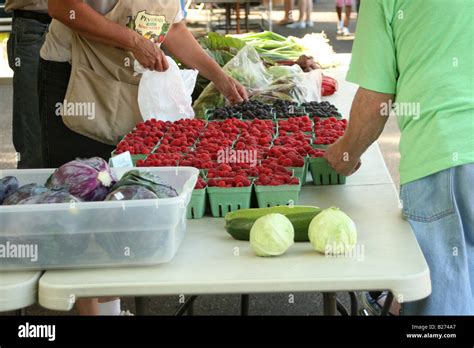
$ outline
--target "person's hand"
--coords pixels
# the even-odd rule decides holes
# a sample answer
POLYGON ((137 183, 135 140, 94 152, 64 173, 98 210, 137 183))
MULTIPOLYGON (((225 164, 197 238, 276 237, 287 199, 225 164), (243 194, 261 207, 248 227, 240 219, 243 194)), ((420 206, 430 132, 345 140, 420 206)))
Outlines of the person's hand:
POLYGON ((158 45, 138 34, 134 48, 133 47, 132 52, 136 60, 145 68, 153 71, 157 71, 161 72, 166 71, 169 67, 169 65, 165 55, 158 45))
POLYGON ((216 87, 232 105, 242 103, 243 101, 248 99, 248 94, 244 87, 237 81, 231 77, 225 75, 225 77, 214 82, 216 87))
POLYGON ((340 175, 349 176, 355 173, 361 166, 360 156, 351 155, 350 148, 346 143, 344 137, 338 141, 334 144, 329 146, 326 151, 324 156, 327 160, 331 167, 340 175))

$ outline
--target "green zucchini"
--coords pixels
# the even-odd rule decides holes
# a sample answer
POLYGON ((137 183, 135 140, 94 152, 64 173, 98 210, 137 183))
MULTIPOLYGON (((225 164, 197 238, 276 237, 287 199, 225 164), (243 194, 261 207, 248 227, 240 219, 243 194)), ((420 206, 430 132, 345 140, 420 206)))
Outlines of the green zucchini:
POLYGON ((293 224, 295 232, 295 242, 301 242, 308 241, 308 231, 309 225, 315 216, 319 214, 322 210, 320 208, 311 206, 276 206, 276 207, 253 209, 246 209, 240 210, 226 214, 225 219, 225 229, 234 239, 248 241, 250 235, 250 231, 255 221, 259 218, 268 214, 277 213, 285 215, 293 224))

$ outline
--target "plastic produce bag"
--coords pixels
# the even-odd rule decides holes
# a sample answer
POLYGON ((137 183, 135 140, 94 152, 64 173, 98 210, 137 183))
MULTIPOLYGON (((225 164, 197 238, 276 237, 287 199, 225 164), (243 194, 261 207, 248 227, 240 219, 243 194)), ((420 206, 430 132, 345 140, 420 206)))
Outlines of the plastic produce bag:
POLYGON ((267 69, 267 72, 271 74, 273 78, 273 80, 276 80, 285 77, 292 76, 296 74, 303 73, 302 69, 299 65, 295 64, 294 65, 288 66, 282 65, 278 65, 272 66, 267 69))
POLYGON ((317 70, 313 70, 307 73, 303 73, 301 77, 302 79, 303 85, 305 89, 304 100, 299 102, 313 102, 311 101, 321 102, 322 88, 322 81, 323 79, 322 70, 318 69, 317 70))
MULTIPOLYGON (((223 68, 227 73, 242 84, 250 94, 269 86, 272 81, 272 76, 267 71, 257 51, 251 46, 245 46, 223 68)), ((224 98, 216 88, 214 84, 210 83, 204 90, 194 104, 194 109, 198 118, 203 118, 206 109, 212 109, 220 106, 224 106, 225 102, 224 98)))
POLYGON ((198 73, 198 70, 181 70, 173 59, 167 56, 166 58, 169 64, 169 69, 164 72, 151 71, 142 67, 136 60, 135 63, 135 72, 142 74, 138 92, 138 103, 143 120, 148 120, 153 118, 164 121, 169 121, 173 122, 185 118, 194 118, 194 111, 192 107, 192 100, 191 96, 195 86, 198 73))
POLYGON ((272 76, 267 71, 257 51, 252 46, 245 46, 224 68, 224 70, 237 80, 246 88, 249 93, 267 86, 272 82, 272 76))
POLYGON ((251 96, 251 100, 258 100, 262 102, 271 104, 278 100, 301 103, 314 101, 321 102, 321 91, 322 75, 321 70, 316 70, 306 73, 297 65, 290 67, 273 67, 268 70, 276 77, 281 76, 273 81, 272 84, 255 92, 251 96))

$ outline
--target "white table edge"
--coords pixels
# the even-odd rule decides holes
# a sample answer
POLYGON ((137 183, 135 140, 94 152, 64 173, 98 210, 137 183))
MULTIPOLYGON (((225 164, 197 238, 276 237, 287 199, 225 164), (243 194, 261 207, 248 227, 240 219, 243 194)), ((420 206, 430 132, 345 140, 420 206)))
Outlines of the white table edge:
POLYGON ((30 306, 36 303, 37 301, 39 289, 38 288, 39 281, 43 272, 36 272, 32 277, 27 280, 17 283, 4 286, 0 287, 0 313, 22 309, 30 306), (16 296, 11 296, 12 292, 16 296))
POLYGON ((178 292, 175 284, 158 284, 154 283, 149 286, 145 284, 139 292, 133 285, 125 286, 121 283, 111 284, 104 291, 100 284, 96 286, 89 284, 83 286, 88 289, 84 292, 80 291, 82 287, 76 284, 69 287, 48 286, 41 278, 39 286, 39 304, 44 308, 61 311, 68 311, 72 309, 77 297, 81 298, 107 296, 137 297, 148 296, 154 297, 180 295, 211 295, 236 294, 290 293, 313 292, 317 293, 332 292, 390 290, 396 299, 406 302, 420 300, 429 296, 431 292, 430 273, 428 268, 421 272, 407 276, 401 282, 399 278, 392 281, 398 284, 394 287, 381 285, 390 283, 390 278, 367 278, 357 287, 345 285, 354 281, 351 277, 343 280, 328 279, 312 281, 307 279, 293 279, 285 283, 277 284, 270 292, 267 285, 273 281, 267 279, 263 281, 253 281, 240 280, 191 283, 182 283, 178 292), (42 288, 48 288, 48 293, 54 293, 53 289, 59 289, 64 296, 59 297, 48 296, 43 294, 42 288), (115 287, 117 291, 112 294, 110 289, 115 287), (298 284, 298 291, 294 290, 294 284, 298 284), (423 288, 419 288, 420 283, 427 285, 423 288), (410 297, 403 295, 410 292, 410 297))

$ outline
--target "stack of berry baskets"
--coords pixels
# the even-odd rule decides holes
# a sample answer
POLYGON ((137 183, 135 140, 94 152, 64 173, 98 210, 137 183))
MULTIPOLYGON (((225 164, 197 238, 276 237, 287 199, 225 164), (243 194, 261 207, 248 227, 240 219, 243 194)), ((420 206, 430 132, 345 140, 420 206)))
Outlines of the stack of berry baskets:
POLYGON ((308 161, 314 185, 320 186, 325 185, 342 185, 346 183, 346 177, 338 174, 329 164, 324 156, 326 149, 322 148, 313 148, 309 153, 309 157, 308 161))
POLYGON ((301 163, 301 160, 296 160, 296 157, 292 159, 293 165, 288 169, 292 169, 300 180, 302 185, 306 184, 306 178, 308 170, 306 159, 308 149, 308 145, 310 145, 313 140, 313 121, 307 116, 300 116, 298 117, 294 117, 287 120, 279 120, 278 124, 279 138, 274 143, 275 145, 289 147, 296 151, 300 156, 304 157, 304 163, 301 163))
MULTIPOLYGON (((174 166, 188 166, 200 169, 201 173, 188 213, 190 218, 200 218, 204 213, 207 193, 213 216, 222 217, 226 212, 256 206, 265 207, 286 204, 296 204, 301 187, 306 181, 307 171, 310 166, 314 185, 345 184, 345 178, 336 174, 329 166, 324 157, 324 149, 342 136, 348 123, 335 117, 313 117, 314 113, 334 113, 334 106, 314 103, 311 116, 296 116, 277 119, 274 113, 271 119, 249 119, 225 117, 220 121, 182 120, 173 123, 152 120, 139 124, 117 147, 115 155, 129 150, 135 158, 137 166, 145 167, 174 166)), ((265 112, 260 105, 246 104, 242 110, 250 114, 265 112)))
POLYGON ((346 177, 341 175, 334 171, 324 157, 325 149, 330 145, 335 143, 339 138, 343 136, 347 127, 347 121, 333 116, 326 118, 314 117, 314 129, 315 137, 313 143, 314 150, 309 153, 309 166, 312 176, 314 185, 338 185, 346 183, 346 177))
POLYGON ((240 132, 240 128, 239 125, 244 122, 237 119, 229 119, 222 122, 209 122, 207 127, 201 135, 199 140, 196 144, 194 150, 189 155, 194 156, 194 160, 197 162, 194 166, 200 169, 203 174, 207 174, 207 170, 217 167, 219 162, 220 157, 226 153, 226 149, 231 149, 234 145, 240 132))
POLYGON ((219 163, 217 167, 208 170, 207 179, 209 183, 209 187, 223 188, 219 190, 208 189, 208 191, 213 212, 213 216, 217 217, 221 217, 223 207, 227 207, 227 211, 233 211, 241 209, 245 206, 251 207, 255 206, 252 200, 252 188, 248 189, 258 175, 258 167, 248 163, 235 163, 231 164, 223 163, 219 163), (249 206, 247 202, 250 197, 251 200, 249 206), (228 196, 220 194, 227 192, 228 196), (239 187, 240 190, 234 189, 239 187))
POLYGON ((226 139, 230 137, 234 140, 234 134, 238 132, 237 136, 232 144, 226 144, 221 148, 217 158, 217 166, 208 170, 207 176, 208 180, 208 193, 213 217, 222 217, 228 212, 251 207, 252 187, 253 180, 258 174, 256 167, 264 157, 272 145, 273 138, 275 134, 274 125, 272 120, 252 120, 247 121, 231 119, 226 121, 220 125, 220 130, 228 129, 226 139))
POLYGON ((278 120, 278 130, 279 134, 284 135, 291 133, 297 133, 301 132, 308 135, 312 136, 313 132, 313 122, 310 117, 306 116, 301 116, 297 117, 293 117, 288 119, 278 120))
POLYGON ((149 155, 144 159, 138 160, 136 164, 137 167, 177 167, 182 155, 178 153, 154 153, 149 155))
POLYGON ((208 192, 212 215, 214 217, 224 217, 229 212, 230 212, 242 209, 247 209, 251 207, 252 180, 242 175, 228 178, 215 178, 208 179, 208 192))
POLYGON ((275 139, 273 147, 268 154, 268 158, 274 158, 278 159, 278 163, 293 171, 295 176, 299 178, 302 185, 306 184, 306 179, 308 170, 307 155, 312 148, 311 144, 312 140, 312 136, 304 133, 303 132, 289 133, 284 132, 279 134, 278 138, 275 139))
POLYGON ((347 127, 347 119, 342 119, 340 120, 335 117, 324 118, 314 117, 314 132, 315 136, 313 142, 313 146, 317 148, 327 148, 327 146, 332 144, 336 142, 339 138, 343 136, 347 127))
POLYGON ((145 122, 139 123, 134 130, 125 136, 119 143, 111 155, 112 157, 126 152, 130 152, 134 166, 140 160, 145 160, 148 155, 154 152, 159 145, 167 130, 171 125, 171 123, 152 119, 145 122))
POLYGON ((301 181, 285 168, 276 164, 266 164, 262 164, 262 165, 259 169, 259 176, 254 183, 258 206, 260 208, 284 205, 293 205, 298 203, 300 191, 301 191, 301 181))
POLYGON ((200 134, 206 128, 206 123, 201 120, 180 120, 168 125, 166 133, 164 133, 160 141, 155 147, 152 152, 145 157, 137 161, 136 164, 139 167, 177 166, 183 155, 184 155, 192 151, 200 134))
POLYGON ((207 153, 197 152, 195 150, 181 156, 178 165, 180 166, 187 167, 185 166, 197 168, 201 171, 200 172, 201 177, 206 178, 208 170, 217 166, 217 162, 212 160, 211 155, 207 153))
POLYGON ((243 154, 247 154, 247 156, 239 156, 248 158, 241 158, 240 163, 251 163, 256 164, 256 160, 262 160, 266 155, 266 154, 273 144, 273 140, 276 135, 275 127, 271 120, 258 120, 258 119, 248 122, 243 122, 246 126, 242 127, 238 138, 233 148, 238 153, 243 154))

